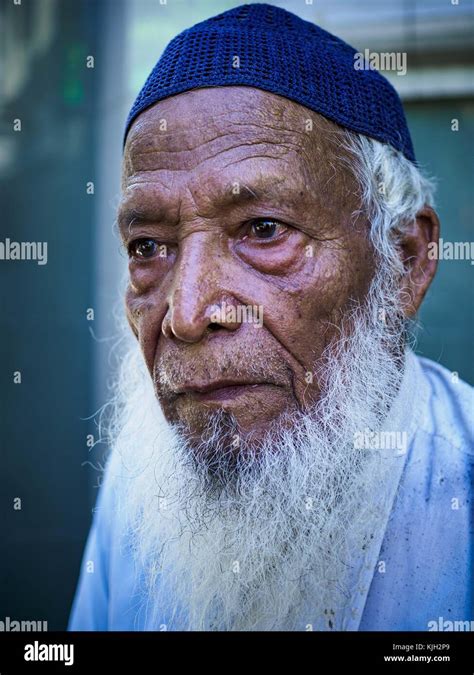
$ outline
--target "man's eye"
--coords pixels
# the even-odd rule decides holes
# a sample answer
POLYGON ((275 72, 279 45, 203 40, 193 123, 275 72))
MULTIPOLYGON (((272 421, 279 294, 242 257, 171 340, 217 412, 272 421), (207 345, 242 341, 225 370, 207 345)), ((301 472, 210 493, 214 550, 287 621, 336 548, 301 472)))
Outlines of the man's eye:
POLYGON ((158 247, 157 242, 153 239, 143 238, 132 241, 128 246, 128 250, 129 256, 143 259, 147 259, 152 257, 156 254, 158 247))
POLYGON ((283 224, 271 219, 260 219, 251 222, 249 232, 252 237, 259 239, 269 239, 274 238, 287 228, 283 224))

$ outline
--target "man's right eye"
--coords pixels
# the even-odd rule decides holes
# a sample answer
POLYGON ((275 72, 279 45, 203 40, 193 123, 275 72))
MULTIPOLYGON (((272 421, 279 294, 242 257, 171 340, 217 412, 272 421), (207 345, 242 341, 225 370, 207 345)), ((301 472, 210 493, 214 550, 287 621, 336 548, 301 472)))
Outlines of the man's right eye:
POLYGON ((153 257, 156 253, 158 249, 158 243, 153 239, 146 238, 142 238, 131 241, 128 246, 128 252, 129 256, 141 259, 148 259, 153 257))

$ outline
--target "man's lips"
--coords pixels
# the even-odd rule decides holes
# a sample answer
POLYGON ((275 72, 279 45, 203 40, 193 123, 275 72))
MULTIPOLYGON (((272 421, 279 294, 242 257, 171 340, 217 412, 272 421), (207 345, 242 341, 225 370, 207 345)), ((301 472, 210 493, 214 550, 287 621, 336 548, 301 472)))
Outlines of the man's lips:
POLYGON ((244 394, 254 391, 261 387, 270 386, 276 386, 266 382, 244 382, 232 380, 220 380, 211 382, 204 384, 191 384, 181 388, 175 392, 179 395, 188 395, 192 400, 201 401, 220 401, 232 399, 244 394))

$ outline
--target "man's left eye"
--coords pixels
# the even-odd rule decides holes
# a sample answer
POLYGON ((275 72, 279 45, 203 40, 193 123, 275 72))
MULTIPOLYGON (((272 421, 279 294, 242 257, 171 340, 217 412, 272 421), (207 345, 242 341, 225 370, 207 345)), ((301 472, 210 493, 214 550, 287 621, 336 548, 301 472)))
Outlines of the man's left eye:
POLYGON ((260 219, 250 222, 249 234, 255 238, 260 239, 270 239, 274 238, 280 234, 286 229, 285 225, 277 221, 270 219, 260 219))

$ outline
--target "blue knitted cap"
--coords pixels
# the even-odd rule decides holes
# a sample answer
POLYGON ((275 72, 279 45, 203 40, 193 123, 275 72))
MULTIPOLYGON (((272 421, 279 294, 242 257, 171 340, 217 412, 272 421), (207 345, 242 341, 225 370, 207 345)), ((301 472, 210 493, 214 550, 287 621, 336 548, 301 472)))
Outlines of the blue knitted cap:
POLYGON ((132 123, 140 113, 158 101, 192 89, 217 86, 246 85, 277 94, 299 103, 348 129, 389 144, 414 162, 415 158, 412 143, 400 99, 391 84, 376 70, 358 70, 354 67, 356 50, 337 37, 283 9, 267 4, 247 4, 227 11, 197 24, 178 35, 170 42, 142 88, 128 116, 124 141, 132 123), (239 67, 235 67, 235 56, 239 57, 239 67))

